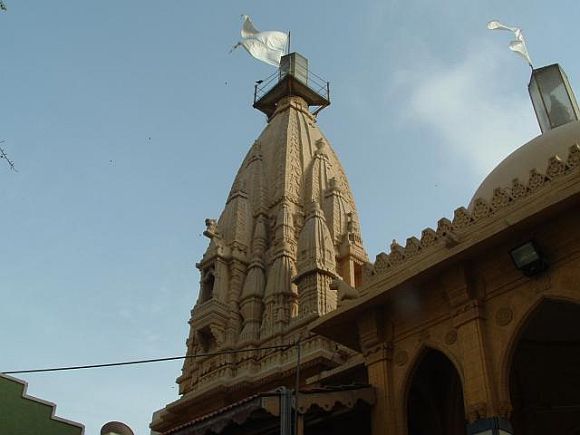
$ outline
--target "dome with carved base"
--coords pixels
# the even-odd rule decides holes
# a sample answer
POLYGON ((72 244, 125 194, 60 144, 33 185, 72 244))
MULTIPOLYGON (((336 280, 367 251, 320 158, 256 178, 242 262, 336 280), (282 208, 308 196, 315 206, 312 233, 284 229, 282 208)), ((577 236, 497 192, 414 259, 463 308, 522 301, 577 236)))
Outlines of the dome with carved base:
POLYGON ((571 145, 580 144, 580 121, 575 121, 556 128, 536 137, 513 152, 498 165, 484 180, 476 191, 469 204, 469 209, 473 209, 476 200, 480 198, 488 201, 493 197, 494 189, 511 187, 514 178, 524 183, 529 179, 531 169, 544 173, 551 157, 558 156, 561 160, 566 161, 571 145))

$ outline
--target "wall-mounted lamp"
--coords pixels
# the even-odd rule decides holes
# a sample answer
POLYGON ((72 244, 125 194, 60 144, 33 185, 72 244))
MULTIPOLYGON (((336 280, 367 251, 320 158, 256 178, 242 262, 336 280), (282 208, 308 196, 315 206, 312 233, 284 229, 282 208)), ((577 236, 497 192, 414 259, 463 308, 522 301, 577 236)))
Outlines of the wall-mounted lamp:
POLYGON ((468 435, 512 435, 513 431, 510 422, 503 418, 499 417, 491 417, 482 419, 468 425, 467 430, 468 435))
POLYGON ((542 272, 548 267, 548 263, 533 241, 529 241, 510 250, 510 255, 517 269, 527 276, 532 276, 542 272))

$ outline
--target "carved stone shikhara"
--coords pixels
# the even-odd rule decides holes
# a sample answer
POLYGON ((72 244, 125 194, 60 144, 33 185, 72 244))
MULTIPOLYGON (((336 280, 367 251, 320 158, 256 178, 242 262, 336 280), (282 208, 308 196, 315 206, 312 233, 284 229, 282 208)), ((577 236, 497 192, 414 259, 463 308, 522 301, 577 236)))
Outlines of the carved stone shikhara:
MULTIPOLYGON (((369 262, 362 244, 358 215, 348 181, 334 151, 317 126, 304 101, 299 97, 287 97, 280 101, 267 126, 251 147, 236 176, 221 215, 218 220, 206 219, 204 233, 211 241, 198 266, 201 273, 201 291, 190 320, 190 334, 187 342, 189 355, 224 349, 245 349, 291 343, 303 338, 303 363, 310 361, 335 366, 331 357, 335 349, 330 341, 306 333, 307 322, 337 308, 339 297, 349 301, 358 297, 357 286, 364 275, 362 268, 369 262), (341 282, 339 292, 330 285, 335 279, 341 282)), ((215 356, 186 360, 178 380, 184 400, 195 400, 223 387, 232 388, 239 383, 252 382, 261 386, 293 369, 295 363, 290 350, 275 350, 267 352, 254 351, 232 356, 215 356)))

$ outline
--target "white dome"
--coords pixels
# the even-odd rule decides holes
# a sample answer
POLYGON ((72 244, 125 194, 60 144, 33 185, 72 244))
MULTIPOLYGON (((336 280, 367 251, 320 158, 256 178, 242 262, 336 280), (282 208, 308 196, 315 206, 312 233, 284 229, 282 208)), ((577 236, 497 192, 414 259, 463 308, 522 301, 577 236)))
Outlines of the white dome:
POLYGON ((575 144, 580 144, 580 121, 575 121, 549 131, 533 139, 516 150, 503 160, 483 181, 470 201, 469 208, 472 208, 477 198, 481 198, 488 201, 492 198, 494 190, 499 187, 504 188, 511 187, 513 179, 517 178, 524 184, 529 178, 530 170, 535 169, 544 174, 550 157, 557 155, 563 160, 567 159, 570 147, 575 144))

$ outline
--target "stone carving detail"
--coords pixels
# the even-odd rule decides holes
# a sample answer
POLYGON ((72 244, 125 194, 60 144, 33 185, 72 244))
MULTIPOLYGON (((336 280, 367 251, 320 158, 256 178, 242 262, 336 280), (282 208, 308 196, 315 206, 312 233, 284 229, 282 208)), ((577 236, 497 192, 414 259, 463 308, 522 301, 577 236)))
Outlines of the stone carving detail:
POLYGON ((450 232, 452 232, 453 228, 453 225, 449 219, 445 218, 441 218, 438 222, 437 228, 436 232, 438 236, 443 236, 450 232))
POLYGON ((436 232, 432 229, 431 228, 427 228, 422 231, 421 241, 421 245, 424 249, 425 248, 432 246, 437 243, 438 236, 436 232))
POLYGON ((492 209, 496 209, 504 207, 513 199, 508 189, 497 188, 494 189, 494 193, 491 202, 492 209))
POLYGON ((206 229, 203 233, 204 236, 210 239, 212 239, 218 235, 217 227, 217 223, 215 219, 207 218, 205 220, 206 229))
POLYGON ((381 253, 377 255, 374 267, 376 273, 381 273, 389 269, 391 266, 388 255, 384 253, 381 253))
POLYGON ((576 167, 580 165, 580 147, 577 143, 570 148, 570 150, 569 155, 567 160, 567 164, 568 168, 572 168, 576 167))
POLYGON ((457 330, 456 329, 452 329, 448 331, 445 336, 445 343, 448 345, 452 345, 456 343, 458 338, 457 330))
POLYGON ((415 237, 411 237, 407 239, 407 242, 404 250, 404 254, 406 258, 412 257, 418 254, 421 249, 421 242, 415 237))
POLYGON ((546 176, 540 173, 535 169, 530 170, 530 175, 528 183, 528 187, 531 192, 537 191, 540 187, 544 186, 543 185, 546 180, 546 176))
POLYGON ((299 316, 303 317, 310 314, 323 315, 337 307, 337 294, 329 288, 333 279, 337 278, 335 258, 336 254, 331 236, 318 203, 313 201, 310 206, 309 214, 300 235, 298 242, 297 269, 298 275, 292 279, 297 284, 299 292, 299 316))
POLYGON ((495 318, 496 324, 499 326, 507 326, 513 319, 513 312, 511 308, 509 307, 501 307, 496 313, 495 318))
POLYGON ((358 298, 359 294, 356 289, 355 289, 349 285, 341 279, 334 279, 330 284, 330 290, 333 290, 337 292, 337 302, 339 307, 343 301, 348 300, 352 300, 358 298))
POLYGON ((563 174, 567 168, 565 163, 557 156, 553 156, 549 159, 549 163, 546 171, 546 175, 550 178, 553 178, 563 174))
MULTIPOLYGON (((352 276, 360 277, 353 264, 365 266, 364 272, 370 269, 362 243, 356 207, 345 174, 332 147, 319 130, 305 100, 295 96, 282 98, 266 127, 247 153, 237 174, 219 219, 207 219, 204 233, 211 241, 198 267, 202 272, 202 289, 206 289, 207 297, 201 297, 192 312, 187 354, 200 353, 202 349, 243 348, 294 342, 305 333, 306 324, 298 316, 322 315, 336 308, 338 298, 346 300, 358 297, 358 291, 352 287, 355 282, 344 282, 335 290, 330 288, 332 280, 338 278, 338 271, 348 270, 343 264, 351 265, 352 276), (307 220, 313 200, 314 219, 307 220)), ((289 360, 291 352, 279 351, 268 352, 268 356, 249 352, 242 355, 216 355, 184 362, 183 375, 178 379, 181 394, 195 395, 196 391, 235 384, 237 375, 259 383, 264 373, 274 377, 272 369, 294 365, 289 360)), ((318 337, 303 342, 303 363, 308 364, 315 358, 327 359, 325 351, 321 357, 319 350, 329 350, 329 341, 318 337)))
POLYGON ((478 220, 486 217, 492 214, 493 210, 492 208, 487 201, 481 198, 478 198, 475 202, 473 215, 475 220, 478 220))
POLYGON ((459 207, 454 212, 454 216, 452 224, 454 228, 459 228, 457 229, 463 228, 469 226, 473 219, 471 215, 468 210, 463 207, 459 207))
POLYGON ((394 240, 393 240, 390 247, 391 248, 391 252, 389 256, 390 262, 393 265, 401 264, 405 259, 405 252, 404 248, 400 245, 394 240))
POLYGON ((524 197, 528 194, 528 190, 527 186, 526 186, 519 181, 520 180, 516 178, 512 180, 512 186, 511 190, 512 196, 514 199, 518 199, 524 197))
POLYGON ((495 188, 490 202, 478 197, 474 202, 473 211, 461 207, 455 210, 452 223, 448 218, 443 218, 438 221, 437 229, 426 228, 422 232, 421 239, 409 238, 405 247, 401 247, 396 241, 392 242, 390 253, 379 253, 376 257, 369 279, 376 279, 381 275, 400 267, 415 258, 419 258, 431 248, 445 246, 449 249, 461 242, 463 232, 469 231, 471 227, 495 215, 498 211, 517 203, 523 198, 533 194, 546 185, 561 177, 577 171, 580 166, 580 147, 577 143, 569 147, 569 153, 566 161, 557 156, 550 157, 544 174, 535 169, 530 170, 528 181, 525 185, 517 178, 513 180, 511 188, 495 188))

